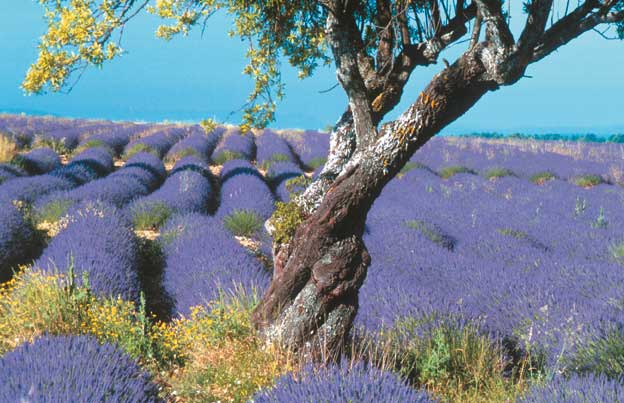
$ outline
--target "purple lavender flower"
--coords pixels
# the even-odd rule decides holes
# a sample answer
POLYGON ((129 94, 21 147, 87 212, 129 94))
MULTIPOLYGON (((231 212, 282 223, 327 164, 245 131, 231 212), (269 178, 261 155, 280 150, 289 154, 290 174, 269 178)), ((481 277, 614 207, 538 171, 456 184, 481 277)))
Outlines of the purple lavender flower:
POLYGON ((624 400, 624 387, 620 381, 609 379, 603 376, 583 376, 573 375, 569 378, 559 376, 544 385, 539 385, 531 387, 525 396, 517 400, 518 403, 590 403, 619 402, 624 400))
POLYGON ((326 368, 317 368, 309 366, 297 375, 289 374, 280 377, 272 389, 259 392, 251 399, 257 403, 284 403, 308 401, 313 402, 346 402, 375 403, 379 402, 394 403, 424 403, 437 401, 430 397, 423 391, 419 391, 412 388, 391 373, 382 371, 359 361, 350 367, 345 361, 339 365, 333 365, 326 368))
POLYGON ((30 343, 26 343, 6 354, 0 360, 0 376, 3 380, 0 386, 0 400, 7 403, 30 402, 160 402, 157 385, 151 382, 150 376, 130 357, 114 345, 107 343, 100 345, 93 336, 42 336, 30 343))
POLYGON ((198 157, 207 162, 210 158, 225 129, 223 128, 218 128, 207 135, 201 127, 193 127, 191 134, 187 137, 177 143, 170 149, 165 158, 166 159, 174 162, 183 157, 193 155, 198 157))

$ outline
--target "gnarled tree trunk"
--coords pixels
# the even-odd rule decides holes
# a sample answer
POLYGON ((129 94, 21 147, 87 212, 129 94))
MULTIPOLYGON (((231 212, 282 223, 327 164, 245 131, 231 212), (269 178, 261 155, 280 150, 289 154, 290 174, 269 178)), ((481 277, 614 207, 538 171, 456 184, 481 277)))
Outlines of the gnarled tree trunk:
POLYGON ((435 77, 416 103, 395 122, 382 127, 378 139, 368 147, 353 154, 340 175, 325 194, 320 204, 297 230, 291 242, 278 248, 273 279, 269 289, 254 313, 253 321, 270 339, 292 348, 319 348, 334 353, 339 353, 358 310, 358 291, 365 278, 371 259, 361 238, 368 212, 384 187, 396 174, 415 151, 442 128, 465 112, 486 92, 497 87, 496 83, 484 78, 485 68, 480 60, 482 47, 463 57, 435 77))

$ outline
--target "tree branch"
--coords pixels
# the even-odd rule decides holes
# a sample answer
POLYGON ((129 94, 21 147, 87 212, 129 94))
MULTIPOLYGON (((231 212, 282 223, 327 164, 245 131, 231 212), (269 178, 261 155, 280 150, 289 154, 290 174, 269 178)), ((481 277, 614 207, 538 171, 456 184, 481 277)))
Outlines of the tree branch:
POLYGON ((353 14, 349 9, 342 9, 340 0, 333 0, 330 5, 326 23, 326 32, 329 44, 332 50, 337 70, 337 78, 347 94, 353 118, 356 135, 356 141, 357 147, 366 147, 376 136, 376 128, 372 120, 372 113, 366 85, 360 72, 362 47, 361 40, 361 35, 357 27, 353 14))
POLYGON ((616 23, 624 20, 624 11, 610 12, 615 5, 614 0, 600 7, 600 3, 594 0, 588 0, 568 15, 562 18, 545 31, 541 39, 536 45, 533 50, 530 62, 532 63, 540 60, 547 56, 557 49, 586 32, 593 29, 598 25, 604 23, 616 23), (601 7, 597 12, 591 12, 595 9, 601 7))
POLYGON ((524 53, 532 49, 542 36, 553 4, 553 0, 533 0, 531 3, 530 8, 525 27, 518 41, 518 50, 524 53))

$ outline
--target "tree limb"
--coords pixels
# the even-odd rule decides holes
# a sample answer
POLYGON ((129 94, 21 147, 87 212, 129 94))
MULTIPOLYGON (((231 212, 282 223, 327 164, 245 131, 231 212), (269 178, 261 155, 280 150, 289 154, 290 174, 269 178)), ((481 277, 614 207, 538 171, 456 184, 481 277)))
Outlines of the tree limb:
POLYGON ((540 60, 547 56, 560 47, 566 44, 577 37, 603 23, 616 23, 624 20, 624 11, 610 12, 616 2, 607 3, 608 8, 601 7, 599 11, 591 12, 600 6, 599 2, 592 0, 588 0, 569 14, 558 21, 545 31, 542 37, 534 47, 530 61, 532 63, 540 60))
POLYGON ((499 0, 475 0, 480 13, 486 26, 486 41, 493 43, 498 49, 511 49, 515 43, 513 36, 506 21, 502 14, 501 3, 499 0))
POLYGON ((544 32, 548 18, 553 4, 553 0, 533 0, 531 3, 529 12, 525 26, 518 41, 518 50, 524 53, 532 49, 542 36, 544 32))

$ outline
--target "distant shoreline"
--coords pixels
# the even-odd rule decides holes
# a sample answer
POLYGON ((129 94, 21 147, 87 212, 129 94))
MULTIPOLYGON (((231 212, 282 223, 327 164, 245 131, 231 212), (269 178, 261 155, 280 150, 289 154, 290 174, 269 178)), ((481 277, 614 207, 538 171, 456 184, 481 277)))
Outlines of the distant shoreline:
MULTIPOLYGON (((476 137, 490 139, 526 139, 544 141, 555 141, 559 140, 568 141, 601 142, 607 142, 624 143, 624 125, 623 128, 615 128, 611 130, 604 128, 597 130, 562 128, 561 130, 553 129, 531 130, 515 130, 511 129, 490 131, 484 130, 464 130, 456 132, 438 134, 438 136, 476 137)), ((31 112, 22 112, 6 110, 0 110, 0 117, 4 115, 44 118, 69 119, 93 121, 128 122, 139 124, 156 124, 160 123, 171 124, 181 124, 188 125, 199 124, 199 120, 185 119, 180 120, 170 119, 155 120, 135 119, 114 119, 95 117, 62 116, 57 114, 37 111, 31 112)), ((268 128, 278 131, 282 130, 295 131, 314 130, 327 133, 327 128, 316 128, 278 127, 271 126, 268 128)), ((236 122, 219 122, 219 124, 237 126, 236 122)))

